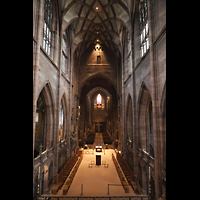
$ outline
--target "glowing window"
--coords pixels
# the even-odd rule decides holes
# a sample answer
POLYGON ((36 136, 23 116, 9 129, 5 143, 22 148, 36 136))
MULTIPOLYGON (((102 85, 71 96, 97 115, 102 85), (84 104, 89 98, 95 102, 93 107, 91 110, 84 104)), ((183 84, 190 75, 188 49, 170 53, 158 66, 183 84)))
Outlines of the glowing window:
POLYGON ((53 21, 53 9, 52 0, 45 0, 44 3, 44 10, 45 8, 44 14, 44 18, 43 35, 43 48, 47 53, 50 57, 51 54, 52 40, 51 36, 52 36, 53 29, 52 31, 53 21))
POLYGON ((141 56, 145 56, 144 55, 147 51, 149 48, 149 35, 148 18, 148 9, 147 0, 140 0, 140 6, 139 4, 140 14, 140 31, 141 45, 140 43, 141 56))
POLYGON ((101 104, 101 102, 102 98, 100 94, 98 94, 97 99, 97 104, 101 104))

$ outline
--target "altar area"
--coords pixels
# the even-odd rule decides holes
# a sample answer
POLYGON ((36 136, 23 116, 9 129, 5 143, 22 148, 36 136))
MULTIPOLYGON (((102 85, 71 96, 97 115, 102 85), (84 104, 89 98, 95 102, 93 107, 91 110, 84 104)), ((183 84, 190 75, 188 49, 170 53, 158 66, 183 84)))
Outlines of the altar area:
POLYGON ((95 137, 94 144, 96 151, 97 152, 102 152, 103 140, 103 138, 102 133, 95 133, 95 137))

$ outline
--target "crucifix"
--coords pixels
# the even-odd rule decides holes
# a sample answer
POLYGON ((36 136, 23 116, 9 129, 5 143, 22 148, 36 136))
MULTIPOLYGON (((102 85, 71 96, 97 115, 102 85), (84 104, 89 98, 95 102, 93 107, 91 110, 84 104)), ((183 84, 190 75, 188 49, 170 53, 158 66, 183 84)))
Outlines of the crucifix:
POLYGON ((100 132, 100 126, 102 126, 102 123, 101 125, 99 120, 97 124, 96 124, 98 127, 98 132, 100 132))

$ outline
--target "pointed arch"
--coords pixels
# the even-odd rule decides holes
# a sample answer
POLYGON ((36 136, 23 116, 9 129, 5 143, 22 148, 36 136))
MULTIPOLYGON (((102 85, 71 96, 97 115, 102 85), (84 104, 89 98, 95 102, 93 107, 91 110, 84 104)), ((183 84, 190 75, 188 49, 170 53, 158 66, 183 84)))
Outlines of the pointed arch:
MULTIPOLYGON (((160 103, 160 132, 161 136, 160 134, 161 140, 161 153, 160 151, 161 159, 161 170, 163 177, 165 177, 166 171, 166 81, 163 88, 163 90, 160 103)), ((163 184, 164 187, 167 187, 165 186, 167 185, 163 184)))
POLYGON ((51 84, 49 80, 48 80, 44 81, 44 82, 38 91, 37 100, 42 90, 45 89, 45 91, 49 94, 50 100, 55 107, 55 101, 52 88, 51 84))
MULTIPOLYGON (((117 93, 116 90, 117 92, 117 87, 115 83, 108 77, 100 73, 99 73, 92 75, 86 78, 81 84, 79 88, 79 95, 80 93, 79 99, 80 97, 85 85, 89 82, 98 78, 100 78, 104 80, 105 80, 106 84, 112 85, 115 90, 115 93, 117 93)), ((108 92, 112 95, 113 93, 108 89, 102 86, 98 85, 98 87, 101 87, 107 90, 108 90, 108 92)))
POLYGON ((124 143, 124 156, 129 166, 134 173, 134 165, 133 148, 133 100, 130 93, 129 93, 127 97, 125 115, 125 126, 124 143))
POLYGON ((129 92, 127 99, 126 114, 126 132, 129 139, 129 136, 131 141, 132 145, 131 143, 131 149, 133 146, 133 107, 132 109, 133 104, 132 103, 133 101, 131 96, 129 92))
POLYGON ((147 90, 151 98, 151 96, 150 91, 148 87, 144 81, 143 81, 141 85, 138 97, 137 106, 137 108, 139 108, 139 104, 142 98, 142 96, 145 88, 146 92, 147 90))
POLYGON ((138 144, 139 148, 148 152, 151 153, 152 156, 154 156, 154 152, 153 148, 154 146, 153 133, 153 127, 152 118, 153 120, 152 111, 152 100, 149 89, 148 88, 145 83, 146 82, 142 82, 139 94, 137 106, 138 120, 138 144))
POLYGON ((61 101, 60 99, 62 105, 63 111, 63 135, 62 139, 66 139, 67 137, 67 118, 68 120, 67 115, 68 112, 67 107, 67 102, 66 93, 64 92, 61 97, 61 101))
MULTIPOLYGON (((54 120, 55 114, 55 104, 54 97, 51 85, 49 81, 45 81, 40 89, 38 93, 37 100, 37 106, 38 104, 38 100, 41 99, 42 99, 43 104, 43 108, 42 112, 44 112, 40 115, 38 115, 38 119, 41 123, 41 128, 40 132, 42 132, 42 136, 38 137, 35 138, 35 149, 38 153, 40 144, 42 144, 43 148, 42 151, 44 151, 48 148, 51 148, 54 140, 54 126, 55 118, 54 120)), ((37 127, 36 129, 36 136, 37 134, 37 127)), ((36 109, 36 113, 38 112, 36 109)))

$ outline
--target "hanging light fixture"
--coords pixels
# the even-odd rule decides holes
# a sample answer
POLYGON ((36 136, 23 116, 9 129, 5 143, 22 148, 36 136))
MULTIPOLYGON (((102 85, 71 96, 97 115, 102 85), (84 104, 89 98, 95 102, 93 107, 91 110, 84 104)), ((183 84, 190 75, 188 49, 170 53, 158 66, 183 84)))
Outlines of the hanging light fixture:
POLYGON ((98 38, 96 41, 96 43, 94 43, 94 47, 95 51, 101 51, 99 50, 103 51, 102 42, 101 44, 98 38))

